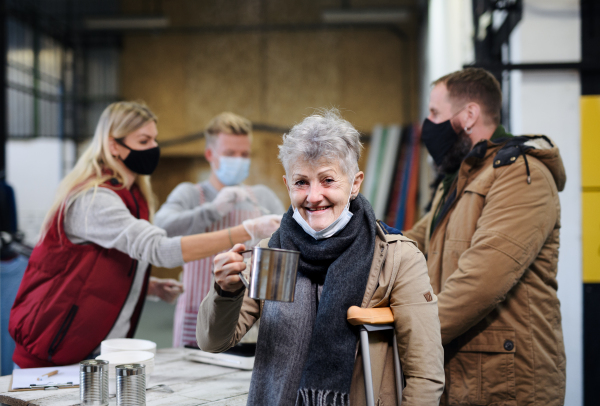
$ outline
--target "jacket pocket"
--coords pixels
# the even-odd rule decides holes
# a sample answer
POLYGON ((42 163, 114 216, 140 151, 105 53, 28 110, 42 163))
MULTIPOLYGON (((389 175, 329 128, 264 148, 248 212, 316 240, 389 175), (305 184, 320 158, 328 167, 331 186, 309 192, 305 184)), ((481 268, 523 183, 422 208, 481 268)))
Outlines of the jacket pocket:
POLYGON ((461 405, 466 404, 479 405, 516 406, 514 355, 516 350, 515 331, 510 329, 486 329, 475 336, 462 341, 460 348, 454 356, 449 360, 448 365, 450 377, 448 387, 449 405, 461 405))
POLYGON ((78 306, 72 305, 58 331, 54 337, 49 347, 48 352, 48 356, 47 360, 51 361, 53 356, 56 352, 57 349, 63 340, 67 333, 78 310, 78 306))

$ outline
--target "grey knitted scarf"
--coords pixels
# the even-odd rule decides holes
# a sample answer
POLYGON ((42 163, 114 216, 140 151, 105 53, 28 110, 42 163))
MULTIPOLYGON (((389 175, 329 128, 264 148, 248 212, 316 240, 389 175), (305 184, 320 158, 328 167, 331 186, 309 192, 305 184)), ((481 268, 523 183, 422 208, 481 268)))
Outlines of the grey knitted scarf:
POLYGON ((248 401, 248 405, 259 406, 281 406, 296 405, 305 406, 348 405, 358 335, 358 331, 347 322, 347 309, 353 305, 360 306, 364 295, 373 257, 376 234, 374 213, 368 202, 360 193, 350 206, 353 217, 346 227, 333 237, 317 241, 303 231, 292 217, 293 211, 291 207, 283 217, 280 228, 269 241, 269 247, 297 250, 301 253, 294 302, 290 303, 266 301, 262 313, 254 367, 248 401))

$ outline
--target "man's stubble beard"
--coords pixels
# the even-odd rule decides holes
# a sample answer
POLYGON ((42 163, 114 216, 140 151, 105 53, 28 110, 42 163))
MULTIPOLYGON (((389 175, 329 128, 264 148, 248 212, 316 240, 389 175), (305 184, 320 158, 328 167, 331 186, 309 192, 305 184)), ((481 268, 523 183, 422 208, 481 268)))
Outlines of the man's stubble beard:
POLYGON ((464 159, 473 147, 473 142, 463 129, 459 134, 458 139, 443 159, 441 165, 437 168, 440 173, 447 174, 451 174, 457 171, 464 159))

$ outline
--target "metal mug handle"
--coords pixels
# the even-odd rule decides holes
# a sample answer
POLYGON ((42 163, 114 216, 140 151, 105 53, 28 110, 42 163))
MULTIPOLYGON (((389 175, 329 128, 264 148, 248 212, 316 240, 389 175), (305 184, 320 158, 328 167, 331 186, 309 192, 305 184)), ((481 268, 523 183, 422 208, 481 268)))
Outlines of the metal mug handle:
MULTIPOLYGON (((249 289, 249 283, 245 277, 243 275, 241 271, 238 275, 239 276, 241 281, 244 285, 246 289, 249 289)), ((249 252, 253 252, 253 249, 248 249, 250 250, 245 250, 243 251, 237 253, 241 255, 242 255, 249 252)), ((250 266, 250 272, 252 272, 252 268, 250 266)))

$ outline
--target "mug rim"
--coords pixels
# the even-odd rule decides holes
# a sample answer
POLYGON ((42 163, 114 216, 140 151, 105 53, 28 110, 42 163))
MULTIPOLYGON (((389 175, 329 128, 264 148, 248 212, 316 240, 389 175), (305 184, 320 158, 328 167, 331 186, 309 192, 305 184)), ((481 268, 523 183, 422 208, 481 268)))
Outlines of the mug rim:
POLYGON ((300 254, 300 251, 291 250, 278 248, 264 247, 260 247, 256 246, 252 248, 252 251, 257 250, 266 250, 284 252, 298 254, 300 254))

